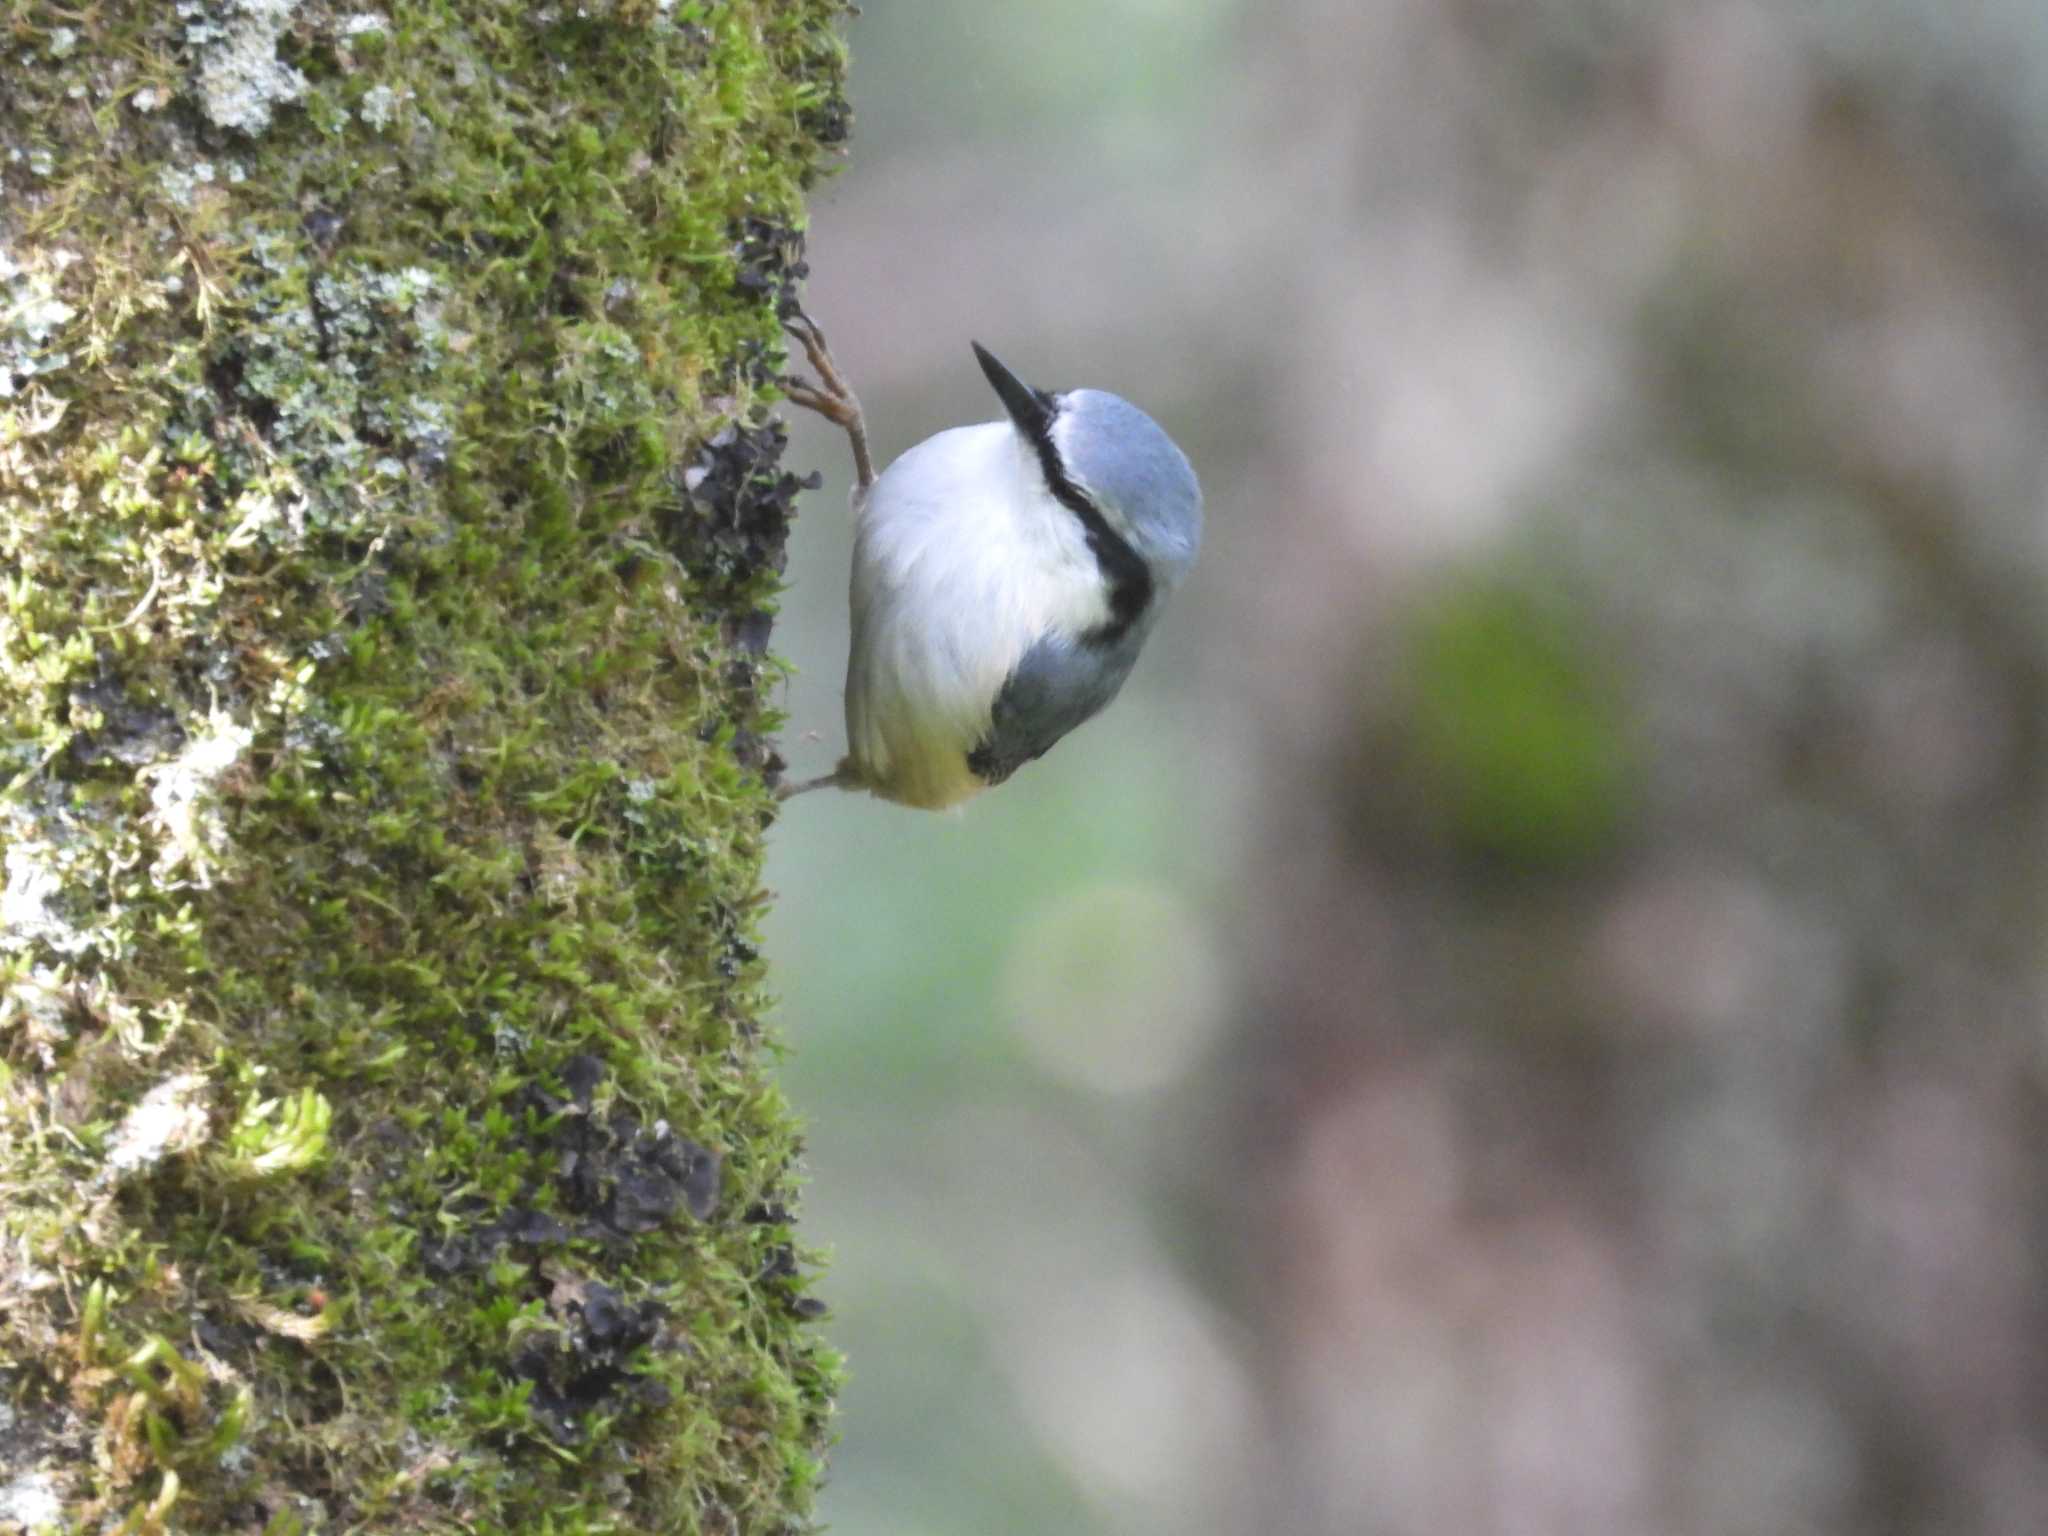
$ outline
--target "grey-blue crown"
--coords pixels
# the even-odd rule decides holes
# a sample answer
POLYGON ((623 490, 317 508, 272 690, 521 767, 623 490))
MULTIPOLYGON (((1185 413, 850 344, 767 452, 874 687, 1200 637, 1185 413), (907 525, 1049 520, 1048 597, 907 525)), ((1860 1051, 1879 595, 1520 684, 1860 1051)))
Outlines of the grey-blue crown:
POLYGON ((1169 581, 1178 581, 1194 563, 1202 532, 1202 500, 1197 478, 1185 454, 1149 415, 1117 395, 1092 389, 1077 389, 1060 394, 1053 432, 1065 471, 1088 495, 1127 524, 1139 553, 1169 581))

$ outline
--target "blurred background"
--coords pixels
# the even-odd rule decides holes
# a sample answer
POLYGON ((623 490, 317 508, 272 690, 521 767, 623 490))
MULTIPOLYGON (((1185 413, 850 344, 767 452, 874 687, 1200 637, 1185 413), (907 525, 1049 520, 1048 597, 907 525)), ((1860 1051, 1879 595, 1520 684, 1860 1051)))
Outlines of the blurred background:
MULTIPOLYGON (((1127 393, 1180 438, 1206 484, 1208 545, 1116 708, 958 817, 818 795, 791 805, 774 834, 770 936, 793 1097, 811 1121, 807 1233, 837 1251, 823 1290, 853 1369, 824 1515, 839 1536, 1208 1533, 1369 1536, 2041 1535, 2048 1525, 2048 10, 2036 0, 1653 4, 1635 0, 1051 0, 1019 7, 871 0, 853 30, 854 154, 816 198, 810 294, 888 458, 936 429, 998 414, 966 346, 977 337, 1036 384, 1127 393)), ((825 772, 842 749, 848 461, 842 437, 805 417, 790 462, 830 477, 804 504, 777 641, 798 666, 784 747, 796 773, 825 772)))

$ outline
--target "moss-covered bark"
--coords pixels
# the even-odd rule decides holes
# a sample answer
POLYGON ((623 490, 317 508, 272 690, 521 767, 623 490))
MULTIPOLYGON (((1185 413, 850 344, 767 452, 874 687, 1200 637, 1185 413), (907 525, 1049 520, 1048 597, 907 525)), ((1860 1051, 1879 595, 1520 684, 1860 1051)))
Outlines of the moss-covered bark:
POLYGON ((796 1129, 773 1083, 750 938, 767 798, 762 649, 791 488, 762 412, 806 180, 844 124, 834 0, 638 0, 516 7, 491 0, 126 0, 0 4, 0 840, 0 1531, 778 1531, 802 1526, 821 1460, 836 1363, 813 1337, 788 1223, 796 1129))

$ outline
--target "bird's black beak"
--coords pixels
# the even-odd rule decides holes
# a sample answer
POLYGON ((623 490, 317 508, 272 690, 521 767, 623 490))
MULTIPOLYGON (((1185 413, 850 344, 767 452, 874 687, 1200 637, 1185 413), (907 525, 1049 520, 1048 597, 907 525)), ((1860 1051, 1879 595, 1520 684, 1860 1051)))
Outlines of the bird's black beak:
POLYGON ((1020 430, 1032 441, 1045 440, 1058 406, 1052 395, 1032 388, 1019 379, 999 360, 978 342, 972 342, 972 348, 986 377, 1001 400, 1007 413, 1020 430))

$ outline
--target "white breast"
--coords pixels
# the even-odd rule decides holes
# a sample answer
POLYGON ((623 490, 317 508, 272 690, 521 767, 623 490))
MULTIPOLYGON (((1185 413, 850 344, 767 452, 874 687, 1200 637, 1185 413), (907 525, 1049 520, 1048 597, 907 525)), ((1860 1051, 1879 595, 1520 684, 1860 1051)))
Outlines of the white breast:
POLYGON ((1028 647, 1049 633, 1076 636, 1107 621, 1108 613, 1099 571, 1077 518, 1046 491, 1036 458, 1007 421, 944 431, 903 454, 881 476, 859 508, 851 582, 852 638, 846 693, 849 754, 867 786, 887 798, 930 809, 955 804, 983 787, 967 768, 966 756, 988 733, 995 696, 1028 647))

